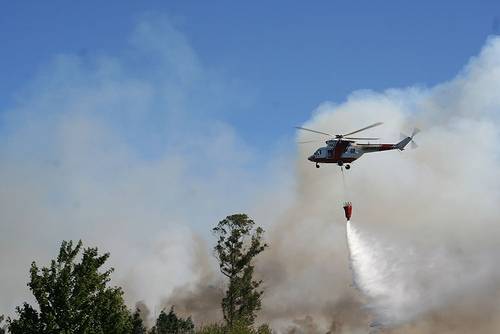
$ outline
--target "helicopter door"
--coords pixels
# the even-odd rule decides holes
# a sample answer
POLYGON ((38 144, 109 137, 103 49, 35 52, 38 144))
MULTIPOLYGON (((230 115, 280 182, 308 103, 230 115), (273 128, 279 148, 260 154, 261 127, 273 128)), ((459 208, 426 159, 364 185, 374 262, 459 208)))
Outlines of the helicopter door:
POLYGON ((333 157, 333 149, 328 149, 327 152, 327 157, 328 159, 332 159, 333 157))

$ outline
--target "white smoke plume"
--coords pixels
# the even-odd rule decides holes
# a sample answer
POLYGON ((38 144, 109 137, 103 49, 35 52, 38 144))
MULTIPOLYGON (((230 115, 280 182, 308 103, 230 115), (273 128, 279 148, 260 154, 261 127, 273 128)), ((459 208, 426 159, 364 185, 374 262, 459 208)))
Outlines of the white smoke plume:
POLYGON ((138 23, 125 49, 115 54, 99 54, 82 57, 69 54, 58 56, 34 75, 33 82, 17 96, 16 102, 8 109, 1 112, 2 131, 0 135, 0 289, 0 314, 12 314, 14 307, 29 299, 27 288, 29 264, 34 260, 43 265, 56 256, 61 240, 83 239, 85 246, 96 246, 111 253, 110 264, 115 267, 114 282, 124 287, 130 306, 141 299, 150 308, 152 317, 158 312, 162 301, 178 287, 196 281, 198 277, 205 277, 206 270, 200 267, 200 262, 214 267, 206 240, 212 226, 229 213, 249 210, 255 194, 267 188, 268 180, 259 176, 271 167, 249 168, 260 160, 259 153, 240 139, 229 124, 222 121, 226 109, 239 110, 240 102, 233 96, 245 97, 231 78, 226 78, 203 64, 182 34, 165 17, 145 16, 138 23), (207 252, 207 261, 199 259, 200 248, 207 252), (237 179, 238 193, 233 191, 237 179))
MULTIPOLYGON (((348 173, 348 186, 354 209, 351 236, 356 243, 353 256, 358 272, 357 281, 368 300, 364 303, 372 321, 379 322, 395 332, 407 333, 411 324, 411 332, 428 333, 430 327, 439 332, 467 333, 471 331, 489 333, 493 327, 498 331, 499 313, 495 303, 500 282, 496 256, 499 250, 500 184, 499 152, 500 84, 500 38, 490 38, 478 57, 472 59, 460 74, 449 82, 431 88, 415 87, 388 90, 382 93, 366 91, 353 93, 343 104, 324 103, 305 127, 336 133, 350 130, 378 121, 384 121, 386 125, 366 134, 379 134, 387 141, 397 141, 401 130, 408 132, 416 125, 423 131, 415 138, 421 147, 414 151, 374 153, 361 158, 348 173)), ((345 248, 345 223, 341 205, 343 198, 342 181, 337 167, 323 167, 317 170, 302 160, 298 163, 296 200, 272 233, 271 263, 277 263, 281 276, 279 282, 271 282, 266 301, 270 310, 282 310, 280 303, 289 306, 288 316, 307 312, 322 321, 324 331, 331 320, 323 311, 340 299, 353 293, 348 288, 350 279, 345 248)), ((315 148, 311 147, 300 151, 301 160, 315 148)), ((311 139, 310 134, 303 134, 300 139, 311 139)), ((362 325, 367 329, 368 321, 362 325)))
MULTIPOLYGON (((497 303, 500 281, 496 255, 500 250, 500 165, 499 161, 500 61, 500 38, 490 38, 482 50, 455 78, 438 86, 354 92, 341 104, 326 102, 320 105, 305 126, 329 132, 346 132, 380 120, 386 124, 365 134, 378 135, 390 143, 399 140, 399 131, 408 132, 415 126, 423 130, 415 139, 420 147, 415 151, 375 153, 361 157, 348 172, 348 186, 354 210, 352 219, 360 245, 379 267, 376 275, 363 277, 363 295, 352 286, 342 208, 344 196, 339 167, 327 166, 317 169, 305 159, 317 146, 302 145, 295 156, 277 153, 273 162, 263 164, 259 151, 240 139, 218 110, 229 110, 249 97, 203 65, 183 35, 162 20, 147 18, 139 23, 126 53, 85 58, 63 54, 37 75, 31 87, 20 94, 18 103, 1 115, 5 131, 0 145, 0 313, 9 313, 29 296, 25 284, 30 261, 45 263, 56 254, 61 239, 81 239, 111 253, 111 264, 116 267, 115 283, 124 286, 130 306, 142 299, 154 316, 160 308, 175 303, 180 312, 193 313, 195 321, 211 321, 219 317, 217 296, 223 288, 210 252, 211 241, 207 236, 214 224, 228 214, 247 211, 265 230, 270 247, 257 262, 257 271, 264 281, 265 292, 259 321, 268 321, 276 330, 300 333, 365 333, 371 321, 382 321, 387 331, 395 333, 490 333, 500 331, 500 311, 497 303), (138 74, 135 64, 141 59, 151 65, 138 74), (199 295, 203 303, 193 303, 199 295)), ((312 139, 310 134, 300 134, 301 139, 312 139)))

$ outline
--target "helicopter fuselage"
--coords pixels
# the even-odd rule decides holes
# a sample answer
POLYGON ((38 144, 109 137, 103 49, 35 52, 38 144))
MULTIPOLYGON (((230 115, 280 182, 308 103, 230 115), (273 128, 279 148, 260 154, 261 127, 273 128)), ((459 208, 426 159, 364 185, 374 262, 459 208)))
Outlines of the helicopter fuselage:
POLYGON ((318 148, 314 154, 308 157, 308 160, 317 163, 335 163, 341 165, 352 162, 360 158, 363 154, 371 152, 398 149, 403 149, 407 143, 405 143, 406 139, 399 143, 395 144, 357 144, 352 140, 333 139, 326 141, 327 146, 318 148))
POLYGON ((355 134, 383 124, 378 122, 362 128, 345 134, 338 134, 334 135, 329 133, 303 127, 295 127, 298 129, 322 135, 330 136, 332 139, 326 141, 327 146, 317 149, 315 153, 307 158, 308 160, 316 163, 316 167, 319 168, 319 163, 335 163, 342 167, 346 163, 345 169, 349 169, 350 165, 348 164, 360 158, 364 153, 375 152, 398 149, 402 151, 411 142, 414 146, 413 137, 420 131, 415 128, 411 136, 407 136, 398 143, 390 144, 382 144, 356 143, 357 140, 377 140, 380 138, 354 137, 351 136, 355 134))

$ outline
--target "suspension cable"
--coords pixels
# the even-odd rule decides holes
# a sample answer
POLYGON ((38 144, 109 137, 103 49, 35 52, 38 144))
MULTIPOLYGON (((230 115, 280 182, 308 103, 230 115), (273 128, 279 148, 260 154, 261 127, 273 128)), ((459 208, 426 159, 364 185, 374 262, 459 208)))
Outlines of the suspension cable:
POLYGON ((349 198, 350 198, 347 185, 346 178, 344 171, 344 167, 342 165, 341 167, 342 177, 344 190, 345 202, 349 202, 349 198))

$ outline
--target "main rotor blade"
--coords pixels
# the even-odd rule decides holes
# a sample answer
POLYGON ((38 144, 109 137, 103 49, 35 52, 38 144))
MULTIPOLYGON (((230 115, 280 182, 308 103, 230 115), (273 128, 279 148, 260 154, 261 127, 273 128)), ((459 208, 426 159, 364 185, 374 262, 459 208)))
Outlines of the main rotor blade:
POLYGON ((296 142, 299 144, 313 143, 322 142, 322 140, 309 140, 307 141, 302 141, 296 142))
POLYGON ((372 138, 362 137, 364 138, 360 137, 342 137, 346 139, 357 140, 378 140, 381 138, 372 138))
POLYGON ((333 137, 334 135, 327 133, 319 131, 306 128, 300 127, 296 127, 294 128, 299 129, 312 132, 315 133, 321 134, 333 137))
POLYGON ((383 124, 382 122, 378 122, 373 124, 360 129, 343 135, 344 137, 347 136, 363 131, 369 129, 383 124))

